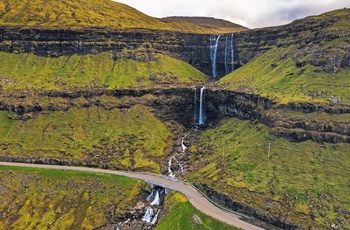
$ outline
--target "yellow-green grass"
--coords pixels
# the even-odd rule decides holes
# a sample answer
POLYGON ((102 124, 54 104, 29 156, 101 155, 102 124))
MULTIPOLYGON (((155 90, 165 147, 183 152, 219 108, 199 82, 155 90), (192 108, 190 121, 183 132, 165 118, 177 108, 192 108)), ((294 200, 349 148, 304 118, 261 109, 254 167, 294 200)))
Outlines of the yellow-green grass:
POLYGON ((332 30, 348 30, 350 27, 350 9, 345 8, 343 9, 337 10, 325 13, 317 16, 313 16, 307 17, 307 19, 316 20, 320 20, 330 18, 336 18, 335 22, 329 27, 328 27, 325 29, 332 30))
MULTIPOLYGON (((60 1, 50 0, 25 0, 21 1, 11 0, 0 0, 0 25, 28 27, 39 27, 52 29, 57 28, 65 28, 76 29, 92 27, 98 27, 102 28, 123 30, 134 29, 145 29, 175 31, 197 33, 216 33, 223 30, 212 28, 208 28, 189 23, 183 22, 167 23, 142 13, 131 7, 111 0, 64 0, 60 1)), ((230 31, 236 30, 236 28, 230 31)))
POLYGON ((272 110, 270 110, 266 112, 266 114, 271 119, 275 121, 281 120, 286 122, 288 123, 292 123, 296 121, 303 121, 307 124, 311 125, 312 124, 320 124, 332 125, 341 123, 345 125, 345 124, 350 123, 350 114, 344 113, 346 114, 330 114, 325 112, 305 113, 294 111, 272 110))
POLYGON ((155 229, 158 230, 182 230, 184 229, 189 230, 216 229, 225 230, 231 229, 233 230, 238 228, 230 226, 212 218, 202 213, 194 208, 189 202, 186 197, 179 193, 173 193, 166 197, 164 210, 165 208, 170 214, 161 218, 158 224, 155 229))
POLYGON ((126 209, 134 204, 141 190, 142 183, 132 179, 113 175, 97 174, 81 172, 41 169, 33 169, 13 167, 0 167, 0 214, 0 229, 95 229, 111 222, 110 213, 124 213, 126 209))
MULTIPOLYGON (((348 77, 350 73, 350 69, 342 69, 334 74, 321 71, 314 71, 318 68, 310 64, 298 68, 290 56, 297 47, 292 46, 285 48, 279 48, 275 47, 261 55, 256 57, 248 63, 220 80, 218 84, 231 90, 255 93, 268 97, 279 103, 284 104, 293 101, 298 101, 316 103, 320 103, 329 102, 331 96, 341 97, 346 101, 341 103, 349 103, 350 91, 350 85, 348 82, 348 77), (322 92, 322 96, 320 97, 314 95, 322 92)), ((343 41, 340 40, 330 42, 336 44, 343 41)), ((308 59, 308 55, 303 58, 308 59)), ((323 46, 332 44, 328 43, 323 46)))
POLYGON ((130 169, 145 170, 156 172, 160 171, 159 161, 164 154, 164 150, 168 143, 171 134, 162 122, 157 119, 146 107, 138 106, 131 107, 133 108, 123 110, 115 109, 107 110, 99 107, 81 108, 73 108, 66 112, 60 111, 39 114, 36 118, 24 121, 15 120, 11 120, 7 117, 14 114, 3 111, 0 112, 0 144, 1 148, 0 153, 3 156, 14 157, 51 157, 61 159, 65 159, 86 161, 88 160, 93 163, 102 162, 112 167, 117 167, 130 170, 130 169))
POLYGON ((62 56, 58 58, 46 58, 37 56, 33 54, 13 54, 0 52, 0 87, 5 90, 53 90, 101 88, 108 89, 156 87, 163 84, 170 84, 170 86, 177 84, 199 84, 204 82, 208 77, 187 63, 170 57, 165 55, 157 55, 157 61, 142 62, 128 59, 120 59, 115 62, 112 58, 111 53, 107 52, 94 55, 84 55, 62 56))
MULTIPOLYGON (((205 183, 221 193, 228 194, 235 201, 246 204, 261 212, 266 212, 266 206, 270 212, 291 223, 306 228, 312 226, 320 228, 327 227, 341 219, 346 219, 345 214, 336 208, 341 206, 343 210, 350 210, 350 198, 349 191, 350 181, 348 176, 350 172, 350 145, 345 143, 333 144, 324 143, 324 144, 308 141, 298 143, 289 141, 285 139, 272 137, 269 133, 269 128, 261 124, 256 125, 248 121, 244 121, 234 118, 223 120, 219 126, 204 132, 201 136, 200 145, 192 149, 198 149, 194 158, 195 164, 199 168, 196 172, 189 175, 187 179, 198 184, 205 183), (287 211, 288 215, 282 213, 287 211), (210 146, 212 151, 208 150, 210 146), (315 216, 311 217, 313 212, 315 216)), ((344 226, 350 227, 348 223, 344 226)))

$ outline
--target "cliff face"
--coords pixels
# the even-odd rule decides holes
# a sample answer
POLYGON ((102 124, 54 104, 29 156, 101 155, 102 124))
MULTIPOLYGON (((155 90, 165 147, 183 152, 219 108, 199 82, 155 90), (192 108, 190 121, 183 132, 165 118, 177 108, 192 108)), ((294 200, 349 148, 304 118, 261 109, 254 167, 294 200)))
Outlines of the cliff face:
POLYGON ((5 52, 24 53, 32 53, 42 56, 58 57, 64 55, 83 54, 94 54, 106 51, 115 51, 115 58, 128 58, 137 59, 137 49, 144 49, 151 53, 155 52, 164 53, 187 62, 208 75, 212 75, 211 59, 212 55, 211 50, 215 44, 210 40, 217 40, 216 52, 217 72, 218 77, 225 75, 225 63, 233 63, 235 68, 245 64, 257 55, 262 53, 274 46, 281 47, 296 46, 291 56, 299 66, 310 64, 321 67, 327 71, 332 71, 333 65, 327 67, 327 59, 321 58, 330 53, 335 53, 333 63, 342 68, 349 67, 350 60, 348 47, 339 45, 336 52, 328 47, 322 47, 322 43, 333 40, 350 36, 348 30, 334 30, 328 29, 343 17, 331 14, 323 17, 302 19, 284 26, 242 31, 233 34, 215 35, 192 34, 188 33, 145 30, 120 31, 97 28, 83 29, 50 29, 7 27, 0 27, 0 50, 5 52), (230 56, 228 49, 232 49, 233 61, 230 56), (312 52, 312 57, 304 58, 312 52), (310 48, 305 49, 306 45, 310 48))
MULTIPOLYGON (((272 136, 284 137, 291 141, 299 142, 309 140, 332 143, 350 143, 350 127, 347 121, 347 117, 350 112, 348 107, 338 106, 306 104, 297 105, 293 103, 283 106, 279 105, 267 98, 257 95, 231 92, 222 90, 206 89, 203 95, 203 108, 206 126, 214 125, 224 117, 237 117, 244 120, 255 120, 271 128, 270 132, 272 136)), ((35 117, 40 113, 46 111, 67 111, 73 108, 80 108, 96 106, 106 109, 121 109, 130 108, 136 105, 142 105, 153 109, 154 113, 163 121, 175 121, 189 128, 198 125, 199 121, 200 97, 200 88, 191 88, 154 89, 136 90, 96 90, 49 92, 39 92, 33 96, 22 94, 3 94, 0 101, 0 109, 16 112, 16 116, 11 117, 11 119, 27 120, 35 117)))
POLYGON ((175 58, 183 60, 206 73, 210 73, 209 35, 190 34, 156 31, 135 31, 127 32, 98 29, 76 30, 54 30, 32 29, 24 29, 9 27, 2 27, 0 30, 0 50, 4 52, 21 53, 33 53, 40 56, 59 57, 57 56, 79 54, 77 55, 91 54, 95 54, 106 51, 113 51, 115 54, 115 59, 124 58, 138 59, 137 54, 138 49, 146 50, 150 55, 153 53, 165 53, 175 58))

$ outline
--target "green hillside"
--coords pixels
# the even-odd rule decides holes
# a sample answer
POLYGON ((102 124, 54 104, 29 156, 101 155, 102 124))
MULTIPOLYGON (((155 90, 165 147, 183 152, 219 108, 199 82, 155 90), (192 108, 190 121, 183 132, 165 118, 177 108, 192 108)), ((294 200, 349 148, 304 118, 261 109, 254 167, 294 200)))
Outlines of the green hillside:
POLYGON ((215 33, 220 32, 220 29, 203 27, 193 24, 185 22, 170 22, 168 23, 144 14, 129 6, 110 0, 75 0, 77 1, 67 0, 58 1, 52 0, 25 0, 21 1, 11 0, 0 0, 0 25, 28 27, 55 28, 65 28, 76 29, 90 27, 101 27, 109 29, 125 30, 132 29, 145 29, 160 30, 177 31, 197 33, 215 33))
MULTIPOLYGON (((328 102, 332 96, 341 98, 345 104, 350 104, 350 83, 348 77, 350 73, 350 69, 340 69, 334 66, 337 71, 327 72, 311 64, 307 64, 302 67, 298 67, 293 59, 293 53, 298 51, 297 46, 292 46, 285 48, 279 48, 275 47, 261 55, 256 57, 248 63, 220 80, 218 83, 224 88, 236 91, 250 93, 256 93, 274 100, 280 103, 287 103, 291 101, 300 101, 313 103, 322 102, 328 102)), ((331 41, 334 43, 342 41, 331 41)), ((309 58, 306 55, 305 59, 309 58)))
POLYGON ((293 101, 307 102, 310 103, 329 102, 335 97, 340 104, 350 104, 350 86, 349 77, 350 71, 348 58, 350 41, 347 35, 350 31, 350 9, 340 9, 317 16, 313 16, 298 20, 288 25, 279 27, 284 29, 280 32, 281 37, 276 39, 276 45, 260 47, 261 52, 246 64, 230 74, 222 78, 218 83, 221 87, 234 91, 258 94, 269 98, 279 103, 287 103, 293 101), (304 30, 288 36, 289 30, 295 27, 299 27, 304 30), (320 29, 315 30, 311 25, 320 29), (321 27, 318 25, 326 25, 321 27))
POLYGON ((179 193, 173 193, 166 197, 165 204, 165 208, 169 214, 162 216, 157 225, 155 230, 180 230, 178 229, 195 230, 217 229, 224 230, 237 230, 238 228, 225 224, 210 217, 200 212, 194 208, 185 196, 179 193))
POLYGON ((58 58, 46 58, 37 56, 33 54, 13 54, 0 52, 0 87, 4 90, 55 90, 78 89, 91 89, 102 88, 106 89, 135 88, 144 88, 181 85, 202 84, 208 77, 187 63, 170 57, 165 55, 160 54, 151 60, 143 61, 138 61, 130 59, 119 59, 115 61, 111 52, 107 52, 94 55, 84 55, 62 56, 58 58))
POLYGON ((146 107, 139 106, 135 106, 130 109, 122 110, 117 109, 107 110, 99 107, 81 108, 74 108, 68 111, 57 111, 49 113, 42 113, 38 117, 25 121, 13 120, 8 117, 14 114, 4 111, 0 111, 0 155, 10 157, 34 157, 76 160, 94 165, 102 165, 107 164, 111 167, 129 170, 150 171, 159 173, 160 169, 159 163, 165 153, 164 149, 168 144, 168 138, 172 135, 165 126, 165 124, 158 120, 146 107))
POLYGON ((124 213, 128 206, 134 203, 141 191, 141 183, 134 180, 112 175, 104 175, 81 172, 74 172, 70 171, 66 172, 60 170, 32 169, 9 167, 0 167, 0 214, 0 229, 93 229, 98 228, 114 221, 111 217, 111 213, 124 213))
MULTIPOLYGON (((201 135, 199 144, 190 148, 193 166, 197 171, 186 178, 198 186, 205 184, 219 192, 233 198, 237 202, 245 204, 268 216, 273 215, 304 229, 311 227, 317 229, 327 228, 333 223, 337 223, 348 218, 347 214, 350 210, 349 199, 349 179, 350 151, 349 144, 342 143, 334 144, 307 141, 298 143, 288 141, 287 139, 274 137, 269 133, 270 129, 266 126, 249 121, 243 121, 236 118, 225 119, 216 127, 207 130, 201 135)), ((341 225, 346 229, 350 227, 346 222, 341 225)))
POLYGON ((183 16, 179 17, 173 16, 175 17, 169 17, 161 18, 162 21, 167 22, 174 22, 172 23, 181 22, 182 25, 184 21, 185 22, 197 25, 206 28, 210 31, 213 30, 217 30, 217 33, 229 33, 247 30, 248 28, 242 26, 225 20, 208 17, 187 17, 183 16))

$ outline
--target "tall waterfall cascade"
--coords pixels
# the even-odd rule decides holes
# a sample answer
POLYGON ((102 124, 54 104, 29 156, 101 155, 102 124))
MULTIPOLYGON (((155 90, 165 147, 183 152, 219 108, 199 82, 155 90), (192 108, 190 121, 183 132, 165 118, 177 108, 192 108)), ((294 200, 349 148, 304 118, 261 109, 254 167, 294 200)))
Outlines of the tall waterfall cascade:
POLYGON ((217 77, 217 52, 219 40, 221 35, 218 35, 217 37, 214 35, 210 37, 210 55, 212 70, 212 77, 215 78, 217 77))
POLYGON ((197 123, 197 90, 198 89, 194 88, 194 123, 197 123))
POLYGON ((200 125, 204 125, 205 119, 204 107, 203 103, 204 99, 204 91, 205 87, 203 86, 200 90, 200 100, 199 113, 199 117, 198 124, 200 125))
POLYGON ((228 34, 224 35, 211 35, 210 38, 210 52, 211 68, 212 76, 214 79, 230 73, 235 70, 235 51, 234 38, 234 34, 228 34), (220 40, 221 36, 222 37, 224 38, 220 40))
POLYGON ((225 73, 226 75, 233 71, 234 69, 234 43, 233 34, 229 35, 226 35, 225 44, 224 60, 225 64, 225 73))

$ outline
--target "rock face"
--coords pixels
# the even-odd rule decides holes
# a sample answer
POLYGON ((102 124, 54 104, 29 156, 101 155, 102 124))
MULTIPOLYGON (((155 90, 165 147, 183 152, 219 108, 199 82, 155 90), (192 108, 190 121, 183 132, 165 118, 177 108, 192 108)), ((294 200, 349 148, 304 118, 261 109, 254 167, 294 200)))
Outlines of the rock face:
POLYGON ((23 53, 33 53, 37 55, 44 56, 56 57, 64 55, 71 55, 76 54, 80 55, 89 54, 95 54, 106 51, 111 51, 115 54, 115 58, 127 58, 138 59, 137 54, 138 49, 146 50, 149 54, 160 52, 165 53, 171 56, 185 61, 209 74, 210 70, 209 39, 208 35, 191 34, 157 31, 130 31, 126 32, 120 31, 113 31, 94 28, 83 30, 64 30, 24 29, 9 27, 0 27, 0 50, 4 52, 23 53), (129 51, 134 51, 135 55, 130 55, 129 51))
MULTIPOLYGON (((23 53, 33 53, 37 55, 55 57, 63 55, 74 55, 94 54, 106 51, 113 51, 115 59, 122 58, 142 59, 146 61, 152 58, 152 54, 160 52, 182 60, 192 65, 208 75, 212 75, 211 44, 210 39, 212 35, 146 30, 122 31, 94 28, 75 30, 7 27, 1 26, 0 31, 0 50, 4 52, 23 53), (137 55, 140 49, 150 55, 137 55)), ((321 43, 340 38, 345 38, 350 36, 349 30, 335 31, 326 29, 342 18, 335 13, 324 17, 303 19, 284 26, 242 31, 231 34, 221 35, 217 43, 216 62, 218 77, 225 75, 225 63, 231 60, 227 52, 228 48, 233 49, 233 57, 234 69, 245 64, 257 55, 262 53, 274 46, 283 47, 295 45, 295 52, 292 57, 300 67, 309 63, 319 67, 323 70, 330 72, 334 71, 334 66, 341 68, 348 68, 350 64, 349 47, 345 46, 336 47, 339 52, 321 47, 321 43), (331 61, 323 58, 332 52, 331 61), (227 40, 232 37, 233 41, 232 48, 227 40), (312 56, 304 60, 305 55, 311 52, 312 56), (303 50, 306 46, 310 47, 306 54, 303 50)))
POLYGON ((346 143, 350 143, 350 127, 347 121, 333 121, 321 119, 322 120, 313 120, 306 116, 303 118, 291 118, 284 115, 290 112, 299 112, 302 114, 314 113, 337 114, 347 114, 350 112, 347 107, 327 105, 323 104, 318 105, 314 105, 306 103, 301 103, 296 106, 293 102, 284 106, 280 106, 267 98, 258 95, 232 92, 221 90, 206 90, 206 111, 208 122, 218 120, 225 116, 233 116, 242 119, 256 120, 270 127, 272 135, 286 138, 291 141, 302 141, 311 140, 319 142, 338 143, 342 142, 346 143))
MULTIPOLYGON (((327 116, 339 114, 346 115, 350 113, 349 108, 337 105, 299 103, 299 104, 292 103, 282 106, 262 96, 208 88, 204 90, 202 110, 205 118, 204 126, 209 126, 215 124, 224 117, 237 117, 241 119, 255 120, 270 127, 272 135, 286 138, 291 141, 300 141, 311 140, 319 142, 340 143, 350 143, 350 127, 346 120, 335 120, 310 118, 307 114, 317 114, 321 113, 327 116), (298 112, 304 116, 291 118, 287 116, 289 112, 298 112)), ((163 121, 173 120, 187 127, 199 125, 200 95, 200 86, 190 88, 151 89, 139 90, 97 90, 50 92, 39 92, 34 97, 23 94, 13 95, 2 95, 0 101, 0 110, 16 111, 17 115, 11 116, 11 119, 20 119, 25 120, 33 118, 39 113, 45 111, 66 111, 74 107, 85 107, 98 106, 107 109, 120 108, 130 108, 136 105, 142 105, 152 108, 155 114, 163 121), (101 100, 101 96, 110 98, 101 100)))

